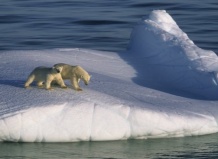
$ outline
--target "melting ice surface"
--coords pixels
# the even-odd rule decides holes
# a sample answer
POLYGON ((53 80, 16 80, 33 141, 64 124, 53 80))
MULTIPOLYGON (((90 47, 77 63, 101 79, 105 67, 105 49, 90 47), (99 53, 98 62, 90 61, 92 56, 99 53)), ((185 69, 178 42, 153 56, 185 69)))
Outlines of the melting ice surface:
POLYGON ((96 50, 76 49, 57 49, 37 51, 12 51, 0 53, 0 65, 1 69, 0 80, 0 141, 41 142, 62 142, 89 141, 135 139, 140 139, 166 137, 177 137, 208 134, 218 132, 218 127, 217 123, 218 115, 218 88, 217 84, 218 58, 214 52, 205 50, 198 48, 178 26, 169 14, 164 11, 158 10, 151 13, 148 19, 144 19, 136 25, 132 32, 128 50, 121 53, 94 51, 96 50), (29 89, 24 89, 23 86, 28 74, 36 67, 40 65, 49 66, 61 62, 76 65, 80 65, 86 69, 92 76, 90 84, 86 86, 81 83, 82 92, 77 92, 72 89, 69 81, 65 81, 69 88, 67 90, 56 87, 51 91, 47 91, 33 86, 29 89))

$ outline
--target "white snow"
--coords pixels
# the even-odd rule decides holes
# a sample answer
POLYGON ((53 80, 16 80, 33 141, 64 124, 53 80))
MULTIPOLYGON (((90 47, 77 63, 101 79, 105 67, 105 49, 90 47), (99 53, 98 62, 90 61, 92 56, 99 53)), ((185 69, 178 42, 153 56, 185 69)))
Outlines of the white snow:
POLYGON ((214 52, 205 50, 198 48, 178 26, 169 14, 165 11, 158 10, 152 12, 148 19, 142 19, 140 23, 135 26, 132 33, 128 50, 121 53, 109 52, 74 48, 28 51, 4 51, 0 52, 0 66, 1 70, 0 79, 0 141, 29 142, 62 142, 91 141, 137 139, 155 138, 164 137, 176 137, 209 134, 218 132, 218 127, 217 123, 218 117, 218 89, 217 82, 218 58, 214 52), (51 91, 37 88, 34 84, 29 90, 23 87, 28 74, 36 67, 42 65, 51 67, 56 63, 61 62, 76 65, 80 65, 88 71, 92 76, 91 82, 87 87, 80 82, 83 92, 76 92, 70 85, 70 81, 65 81, 69 89, 63 89, 56 87, 51 91))
MULTIPOLYGON (((186 91, 192 94, 200 96, 206 98, 214 99, 218 99, 218 77, 217 73, 218 69, 218 59, 216 54, 212 51, 204 50, 196 46, 188 37, 178 26, 174 20, 170 16, 166 11, 158 10, 152 12, 148 19, 143 20, 133 29, 132 34, 130 39, 129 50, 133 56, 138 57, 142 64, 139 65, 137 60, 130 62, 140 73, 143 78, 147 78, 145 76, 152 76, 153 83, 159 83, 169 91, 169 89, 177 89, 186 91)), ((145 85, 145 81, 143 84, 145 85)))

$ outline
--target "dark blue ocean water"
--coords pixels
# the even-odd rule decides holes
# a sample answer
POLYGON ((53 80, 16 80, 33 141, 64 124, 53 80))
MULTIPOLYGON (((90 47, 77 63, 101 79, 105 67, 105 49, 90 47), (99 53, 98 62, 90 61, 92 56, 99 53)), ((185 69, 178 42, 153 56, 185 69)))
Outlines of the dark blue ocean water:
POLYGON ((218 53, 218 28, 218 0, 212 0, 203 1, 195 0, 190 0, 186 1, 182 0, 173 1, 169 0, 124 0, 126 1, 120 0, 1 0, 0 5, 0 50, 22 50, 58 48, 70 48, 74 47, 95 49, 100 50, 105 50, 116 51, 123 50, 127 47, 132 29, 136 23, 140 20, 142 16, 147 16, 153 9, 165 9, 173 17, 182 30, 188 34, 190 38, 200 47, 212 50, 218 53))
MULTIPOLYGON (((179 0, 175 1, 169 0, 98 0, 0 0, 0 50, 38 50, 54 48, 75 48, 75 47, 99 50, 118 51, 125 50, 128 44, 131 31, 134 26, 143 16, 147 16, 151 11, 157 9, 166 10, 174 19, 180 27, 199 47, 215 51, 218 55, 218 0, 212 0, 203 1, 195 0, 179 0)), ((83 159, 81 158, 112 159, 139 159, 144 158, 163 159, 167 159, 171 158, 175 159, 192 158, 202 159, 210 158, 214 159, 218 158, 218 134, 204 136, 167 139, 139 140, 134 140, 110 142, 92 142, 68 143, 0 143, 0 158, 5 159, 14 158, 19 159, 58 158, 68 158, 83 159)))

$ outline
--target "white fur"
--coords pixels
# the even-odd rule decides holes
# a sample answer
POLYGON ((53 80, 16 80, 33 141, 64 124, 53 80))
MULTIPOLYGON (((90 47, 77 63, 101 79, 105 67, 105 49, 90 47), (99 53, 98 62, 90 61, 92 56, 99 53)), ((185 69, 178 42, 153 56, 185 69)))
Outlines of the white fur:
POLYGON ((44 83, 46 89, 48 90, 51 89, 51 82, 54 81, 62 87, 60 88, 67 88, 66 85, 65 85, 60 73, 62 71, 63 67, 59 66, 50 68, 41 66, 36 68, 30 73, 30 74, 25 84, 26 89, 28 87, 29 87, 32 82, 36 81, 38 87, 42 87, 44 83))
POLYGON ((54 67, 60 66, 64 68, 63 69, 61 73, 61 75, 64 80, 66 79, 70 79, 72 85, 74 89, 78 91, 82 91, 82 90, 79 85, 80 79, 82 79, 87 86, 89 82, 91 77, 81 66, 74 66, 62 63, 57 63, 59 64, 55 64, 54 67))

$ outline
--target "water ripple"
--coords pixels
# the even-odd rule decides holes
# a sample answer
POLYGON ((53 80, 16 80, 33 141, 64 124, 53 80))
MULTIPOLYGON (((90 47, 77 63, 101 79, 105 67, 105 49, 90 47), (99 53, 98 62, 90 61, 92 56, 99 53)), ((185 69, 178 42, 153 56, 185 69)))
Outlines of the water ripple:
POLYGON ((33 49, 38 49, 80 47, 101 50, 118 51, 125 50, 129 42, 129 38, 133 27, 143 16, 147 16, 153 9, 165 9, 175 19, 177 23, 199 47, 212 50, 218 53, 218 45, 216 44, 218 40, 218 32, 217 28, 218 22, 218 3, 214 0, 209 0, 199 3, 195 0, 191 0, 187 2, 180 0, 175 2, 169 1, 163 1, 159 0, 155 1, 150 0, 146 1, 140 0, 136 1, 130 0, 125 1, 117 0, 104 1, 96 0, 92 1, 86 0, 60 0, 44 0, 30 1, 22 0, 18 1, 14 0, 0 1, 0 32, 1 36, 0 41, 0 50, 33 49))

